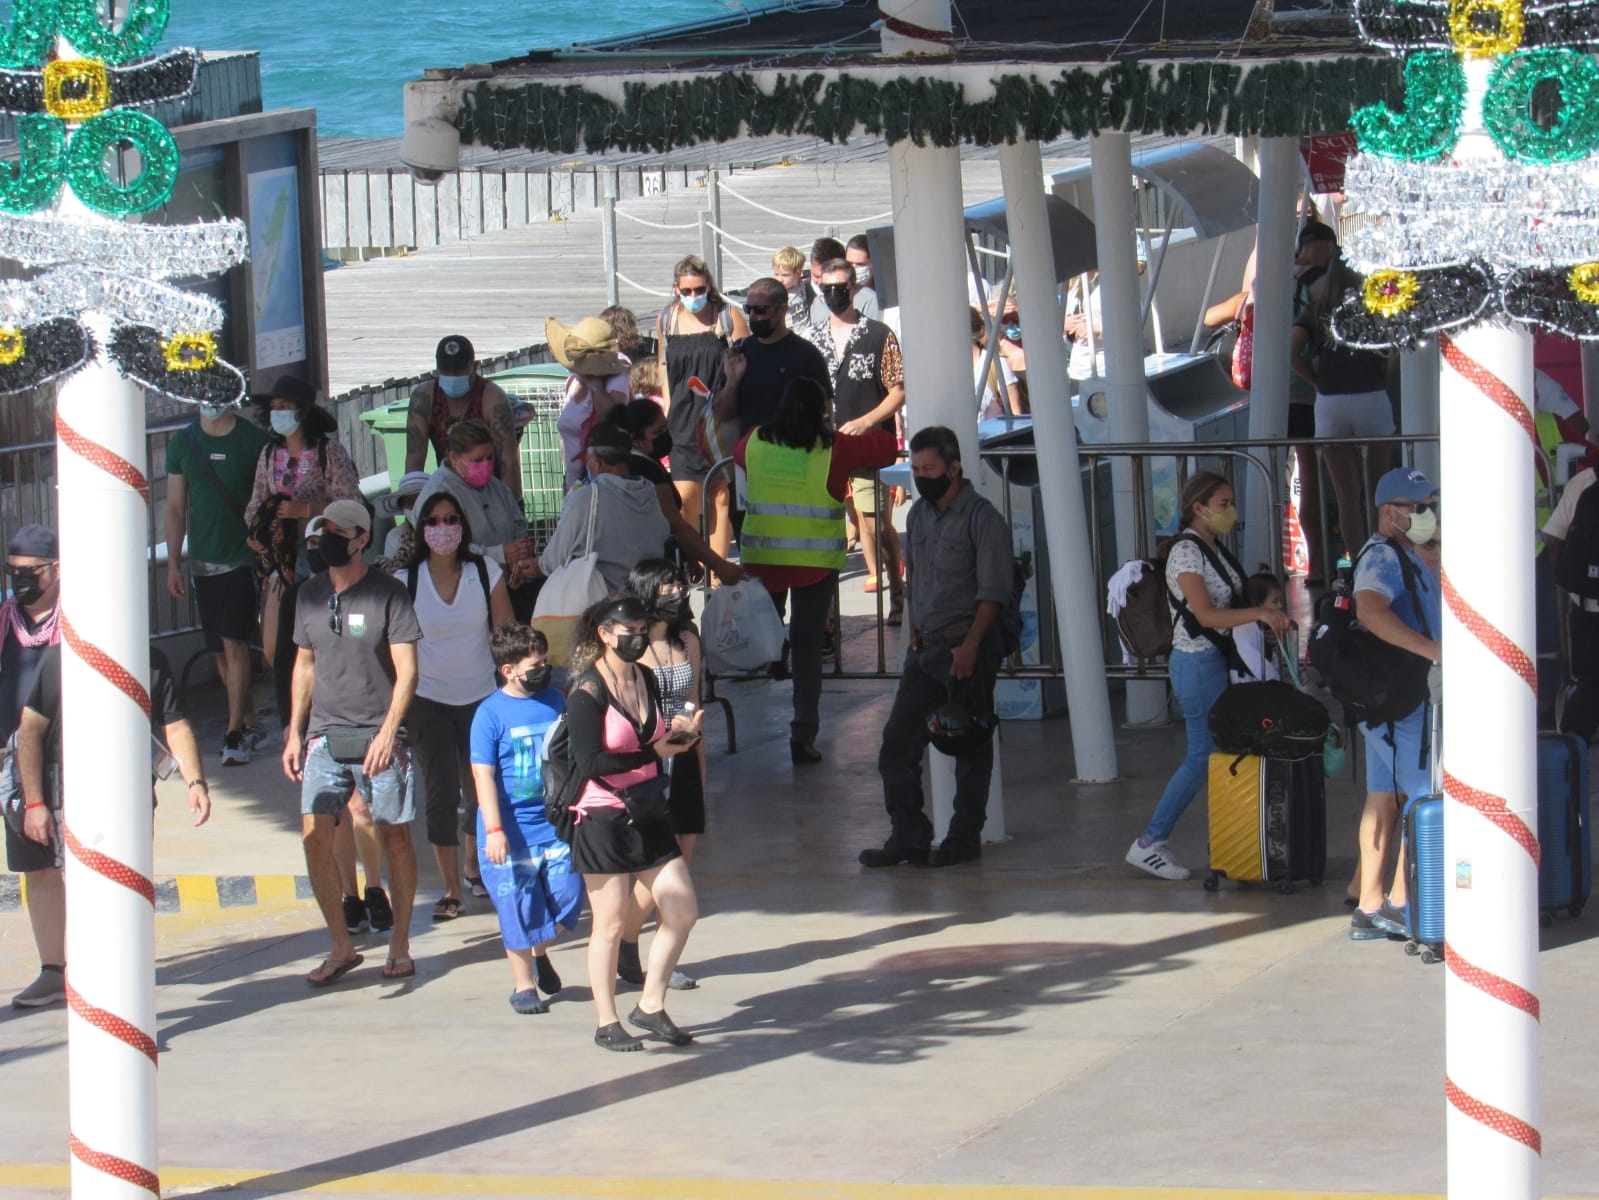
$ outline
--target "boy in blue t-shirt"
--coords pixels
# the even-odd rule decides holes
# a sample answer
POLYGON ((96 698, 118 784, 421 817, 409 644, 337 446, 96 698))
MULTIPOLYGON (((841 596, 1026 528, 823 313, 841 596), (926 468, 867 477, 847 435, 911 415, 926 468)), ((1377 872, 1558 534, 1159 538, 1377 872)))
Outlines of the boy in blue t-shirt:
POLYGON ((549 1011, 538 991, 554 996, 563 986, 546 950, 561 928, 575 929, 584 896, 582 877, 571 871, 570 846, 560 841, 544 815, 543 748, 548 731, 566 707, 564 695, 552 686, 547 641, 543 633, 521 624, 507 624, 494 632, 490 650, 503 686, 480 703, 471 728, 470 756, 479 805, 477 843, 483 881, 495 906, 515 988, 508 1001, 517 1013, 530 1014, 549 1011))

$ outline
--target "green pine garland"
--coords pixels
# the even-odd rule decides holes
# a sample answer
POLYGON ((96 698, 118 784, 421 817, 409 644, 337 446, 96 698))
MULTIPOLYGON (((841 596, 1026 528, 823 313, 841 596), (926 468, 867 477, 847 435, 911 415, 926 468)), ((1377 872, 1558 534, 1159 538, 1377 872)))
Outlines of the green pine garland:
POLYGON ((1276 61, 1246 71, 1240 62, 1116 63, 1100 71, 1078 67, 1054 76, 1008 74, 998 78, 992 99, 968 103, 963 84, 909 74, 882 82, 843 74, 829 82, 822 74, 780 75, 769 92, 749 73, 702 75, 660 84, 628 84, 621 106, 577 84, 504 86, 481 83, 466 95, 456 123, 465 144, 556 152, 665 151, 705 142, 726 142, 748 136, 812 136, 837 144, 860 132, 895 144, 908 139, 921 146, 992 145, 1024 139, 1044 142, 1108 131, 1174 136, 1226 133, 1279 137, 1345 130, 1353 110, 1375 102, 1399 106, 1404 97, 1400 63, 1390 58, 1352 57, 1306 63, 1276 61))

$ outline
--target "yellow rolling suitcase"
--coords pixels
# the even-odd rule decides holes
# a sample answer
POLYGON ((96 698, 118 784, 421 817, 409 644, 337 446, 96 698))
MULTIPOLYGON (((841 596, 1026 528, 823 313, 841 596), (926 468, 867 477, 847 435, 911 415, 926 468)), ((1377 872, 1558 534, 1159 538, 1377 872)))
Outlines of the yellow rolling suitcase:
POLYGON ((1325 783, 1321 755, 1295 760, 1269 759, 1232 753, 1213 753, 1209 762, 1209 805, 1210 873, 1204 883, 1206 890, 1217 890, 1221 876, 1237 882, 1275 882, 1283 892, 1291 891, 1293 882, 1303 880, 1319 886, 1325 873, 1326 843, 1325 783))

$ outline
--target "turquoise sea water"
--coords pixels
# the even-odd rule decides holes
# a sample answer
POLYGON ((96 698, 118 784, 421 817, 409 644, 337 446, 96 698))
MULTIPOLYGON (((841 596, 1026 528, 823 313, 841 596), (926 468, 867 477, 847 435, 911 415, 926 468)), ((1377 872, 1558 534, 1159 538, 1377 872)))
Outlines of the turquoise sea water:
POLYGON ((452 4, 436 0, 173 0, 167 43, 204 49, 260 51, 266 107, 316 107, 319 111, 319 129, 325 134, 379 137, 402 133, 401 89, 428 67, 450 67, 514 57, 534 47, 558 47, 585 40, 727 15, 743 6, 721 0, 462 0, 452 4))

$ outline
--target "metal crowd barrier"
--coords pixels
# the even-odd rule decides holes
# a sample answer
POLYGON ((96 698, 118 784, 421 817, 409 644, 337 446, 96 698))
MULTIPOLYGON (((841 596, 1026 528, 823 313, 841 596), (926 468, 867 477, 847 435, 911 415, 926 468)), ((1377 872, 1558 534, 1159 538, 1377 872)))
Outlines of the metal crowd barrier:
MULTIPOLYGON (((1127 460, 1132 473, 1136 556, 1154 558, 1157 540, 1153 515, 1148 509, 1152 460, 1173 462, 1178 490, 1195 469, 1213 469, 1236 482, 1245 471, 1252 484, 1269 488, 1267 551, 1273 568, 1281 576, 1287 450, 1305 447, 1316 451, 1347 446, 1360 451, 1367 528, 1374 528, 1369 502, 1372 482, 1381 472, 1371 455, 1397 448, 1402 465, 1414 465, 1416 447, 1437 444, 1437 435, 1393 435, 1363 439, 1305 438, 1244 439, 1231 443, 1121 443, 1078 446, 1080 477, 1084 479, 1103 662, 1109 679, 1166 679, 1169 674, 1164 660, 1125 662, 1115 623, 1103 613, 1108 577, 1120 567, 1113 522, 1107 520, 1110 465, 1127 460)), ((836 640, 837 651, 830 679, 888 679, 900 676, 898 664, 889 662, 883 590, 876 593, 875 663, 864 669, 847 665, 842 637, 836 640)), ((1040 644, 1052 648, 1044 662, 1007 664, 1005 675, 1015 678, 1063 678, 1062 645, 1052 595, 1040 594, 1037 614, 1040 624, 1048 623, 1049 637, 1040 636, 1040 644)), ((982 458, 998 468, 1002 495, 1001 512, 1014 529, 1013 463, 1021 459, 1037 461, 1035 447, 997 447, 983 451, 982 458)), ((1319 521, 1322 547, 1330 547, 1329 502, 1334 494, 1319 453, 1314 455, 1321 490, 1319 521)), ((734 487, 732 459, 726 457, 712 466, 706 480, 722 471, 734 487)), ((840 629, 838 596, 835 591, 833 614, 835 631, 840 629)), ((1229 541, 1234 549, 1245 531, 1242 523, 1229 541)), ((882 512, 886 489, 879 479, 878 509, 882 512)), ((702 536, 708 529, 703 507, 700 520, 702 536)), ((1057 577, 1062 565, 1052 564, 1057 577)))

